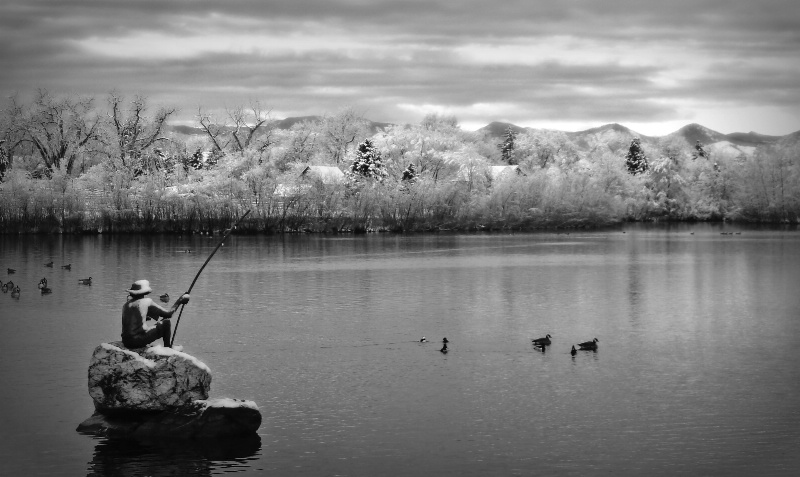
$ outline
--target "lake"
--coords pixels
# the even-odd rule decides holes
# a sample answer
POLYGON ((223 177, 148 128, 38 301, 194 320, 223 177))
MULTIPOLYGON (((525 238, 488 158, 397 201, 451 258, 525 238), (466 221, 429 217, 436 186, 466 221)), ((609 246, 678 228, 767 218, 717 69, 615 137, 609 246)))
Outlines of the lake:
POLYGON ((229 238, 199 278, 178 327, 176 343, 208 365, 213 373, 211 396, 255 400, 264 418, 257 439, 204 443, 115 441, 78 434, 74 428, 94 411, 87 389, 87 369, 92 352, 99 343, 119 340, 121 308, 133 280, 148 278, 156 296, 168 291, 173 300, 186 290, 220 236, 0 236, 0 279, 21 285, 20 298, 0 293, 0 403, 0 475, 290 475, 297 476, 452 475, 796 475, 800 470, 800 235, 796 229, 767 229, 718 224, 639 225, 604 231, 516 234, 318 236, 237 236, 229 238), (599 350, 569 354, 572 344, 598 338, 599 350), (541 353, 530 340, 551 334, 553 344, 541 353), (42 296, 35 285, 45 276, 54 293, 42 296), (443 337, 449 340, 449 354, 439 353, 443 337), (77 281, 92 276, 91 287, 77 281))

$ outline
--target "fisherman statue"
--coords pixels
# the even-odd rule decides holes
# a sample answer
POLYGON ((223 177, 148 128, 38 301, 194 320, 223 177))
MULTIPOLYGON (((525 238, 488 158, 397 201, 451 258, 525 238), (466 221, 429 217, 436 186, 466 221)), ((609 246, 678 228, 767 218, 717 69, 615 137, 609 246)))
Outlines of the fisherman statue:
POLYGON ((127 290, 129 294, 128 300, 124 305, 122 311, 122 331, 121 335, 124 346, 128 348, 142 348, 162 337, 164 347, 171 347, 172 326, 169 319, 177 310, 180 305, 188 303, 190 298, 189 294, 184 294, 178 298, 170 310, 164 308, 154 302, 151 298, 147 297, 152 291, 148 280, 138 280, 132 284, 131 288, 127 290), (157 320, 155 326, 145 330, 145 321, 151 318, 157 320), (164 318, 160 322, 157 318, 164 318))

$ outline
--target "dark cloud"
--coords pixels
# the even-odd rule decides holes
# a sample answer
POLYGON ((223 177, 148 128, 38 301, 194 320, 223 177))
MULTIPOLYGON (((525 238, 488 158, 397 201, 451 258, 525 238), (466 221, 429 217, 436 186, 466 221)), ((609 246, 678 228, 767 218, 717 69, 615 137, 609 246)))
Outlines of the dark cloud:
POLYGON ((219 108, 256 99, 290 115, 319 114, 349 105, 368 108, 374 120, 415 121, 413 107, 445 107, 467 114, 475 104, 474 114, 486 114, 496 104, 495 116, 483 119, 637 121, 641 122, 680 119, 681 109, 673 104, 736 104, 796 108, 800 104, 796 60, 800 51, 800 21, 795 0, 681 0, 645 3, 640 0, 448 1, 419 0, 227 1, 186 0, 110 2, 103 0, 11 0, 0 4, 0 94, 38 87, 67 92, 102 95, 113 89, 182 107, 182 119, 189 119, 197 107, 219 108), (112 48, 102 53, 86 47, 119 40, 122 49, 129 38, 142 38, 155 37, 152 49, 179 49, 168 54, 116 55, 112 48), (264 36, 264 42, 216 49, 209 45, 180 54, 179 39, 240 38, 247 34, 264 36), (559 50, 548 55, 541 45, 559 39, 559 50), (471 55, 463 45, 482 45, 483 55, 471 55), (326 43, 334 36, 345 44, 335 49, 326 43))

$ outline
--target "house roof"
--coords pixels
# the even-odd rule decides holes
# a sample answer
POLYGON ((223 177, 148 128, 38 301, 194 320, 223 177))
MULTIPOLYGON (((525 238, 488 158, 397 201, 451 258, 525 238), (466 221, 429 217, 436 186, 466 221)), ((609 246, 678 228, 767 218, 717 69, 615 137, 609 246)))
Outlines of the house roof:
POLYGON ((344 179, 344 174, 338 167, 330 166, 307 166, 300 174, 301 177, 307 177, 317 179, 326 184, 330 184, 342 182, 344 179))
POLYGON ((506 165, 502 166, 490 166, 490 175, 493 180, 497 180, 501 178, 510 176, 514 174, 519 175, 524 175, 524 173, 520 170, 518 165, 506 165))

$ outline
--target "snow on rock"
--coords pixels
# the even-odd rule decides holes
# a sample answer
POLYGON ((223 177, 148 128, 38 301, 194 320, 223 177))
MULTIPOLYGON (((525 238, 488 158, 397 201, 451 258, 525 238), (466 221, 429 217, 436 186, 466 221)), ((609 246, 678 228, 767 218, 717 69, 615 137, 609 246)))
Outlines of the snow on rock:
POLYGON ((98 411, 107 413, 117 411, 160 411, 177 409, 194 401, 207 399, 211 382, 210 370, 206 365, 192 356, 182 352, 160 346, 146 348, 128 349, 120 342, 102 343, 94 350, 88 371, 89 393, 98 411))
POLYGON ((214 398, 216 399, 200 400, 196 401, 208 408, 212 407, 223 408, 236 408, 243 407, 258 410, 257 404, 253 401, 228 398, 214 398))

